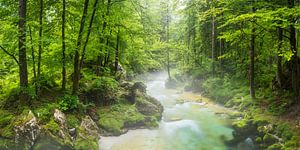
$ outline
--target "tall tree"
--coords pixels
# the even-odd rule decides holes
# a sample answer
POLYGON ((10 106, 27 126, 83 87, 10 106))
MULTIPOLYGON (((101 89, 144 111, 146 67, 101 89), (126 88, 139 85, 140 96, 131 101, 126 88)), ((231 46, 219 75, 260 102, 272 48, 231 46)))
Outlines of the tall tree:
POLYGON ((62 4, 63 8, 62 13, 62 90, 65 90, 66 86, 66 53, 65 55, 66 48, 65 35, 65 31, 66 15, 66 0, 63 0, 62 4))
POLYGON ((212 0, 211 2, 212 16, 211 25, 212 23, 211 28, 212 28, 211 35, 211 42, 212 40, 211 45, 212 61, 212 74, 215 75, 215 65, 216 53, 215 55, 216 51, 216 24, 214 10, 215 9, 214 5, 214 1, 212 0))
POLYGON ((81 55, 80 64, 80 68, 82 67, 86 51, 86 49, 90 36, 92 28, 93 23, 97 8, 98 2, 100 0, 95 0, 93 7, 93 10, 89 24, 88 30, 87 33, 88 31, 85 42, 83 46, 82 57, 81 55))
POLYGON ((114 70, 115 68, 115 73, 117 73, 118 69, 119 59, 119 55, 120 41, 120 28, 118 28, 117 38, 115 52, 115 64, 114 68, 115 66, 114 70))
POLYGON ((80 24, 80 27, 78 35, 76 48, 75 52, 74 61, 74 65, 73 82, 73 90, 72 92, 75 96, 78 92, 79 87, 80 73, 80 63, 79 65, 80 50, 82 43, 83 30, 84 30, 86 15, 87 17, 87 13, 89 2, 89 0, 85 0, 83 13, 82 16, 80 24))
POLYGON ((21 88, 20 99, 22 102, 27 101, 29 98, 27 91, 26 93, 26 89, 28 86, 28 72, 27 68, 26 49, 26 9, 27 1, 25 0, 19 0, 19 68, 20 86, 21 88))
POLYGON ((42 41, 43 35, 43 0, 39 0, 39 35, 38 50, 38 65, 37 76, 39 82, 40 79, 41 71, 41 67, 42 51, 42 43, 43 39, 42 41))
MULTIPOLYGON (((255 75, 254 71, 255 57, 255 40, 256 36, 255 33, 256 31, 254 23, 252 23, 250 39, 250 47, 249 51, 250 61, 249 71, 250 85, 250 95, 252 99, 255 99, 255 86, 254 81, 255 75)), ((256 9, 254 5, 255 4, 255 0, 252 0, 252 13, 255 13, 256 11, 256 9)))

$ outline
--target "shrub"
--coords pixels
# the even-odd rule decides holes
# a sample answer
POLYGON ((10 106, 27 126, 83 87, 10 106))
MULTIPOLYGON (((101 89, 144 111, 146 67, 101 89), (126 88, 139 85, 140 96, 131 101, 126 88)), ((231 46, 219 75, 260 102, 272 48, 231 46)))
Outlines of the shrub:
POLYGON ((76 109, 78 106, 79 101, 77 96, 70 95, 66 95, 60 100, 59 104, 59 108, 64 111, 67 111, 76 109))

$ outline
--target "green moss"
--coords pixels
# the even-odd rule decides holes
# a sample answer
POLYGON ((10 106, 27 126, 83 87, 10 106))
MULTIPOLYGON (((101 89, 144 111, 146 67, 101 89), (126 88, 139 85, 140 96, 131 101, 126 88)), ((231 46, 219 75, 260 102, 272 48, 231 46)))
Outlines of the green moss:
POLYGON ((285 141, 290 140, 291 140, 292 136, 293 138, 293 133, 292 129, 291 129, 289 124, 287 123, 281 123, 283 124, 279 124, 277 127, 275 132, 279 135, 281 135, 281 136, 285 141))
POLYGON ((153 117, 148 117, 145 122, 145 125, 148 127, 153 128, 158 127, 158 122, 156 118, 157 117, 151 116, 153 117))
POLYGON ((98 141, 95 139, 88 139, 78 138, 74 144, 74 149, 79 150, 96 150, 100 149, 98 147, 98 141))
POLYGON ((248 124, 248 120, 247 119, 243 119, 238 121, 233 122, 232 126, 233 124, 233 127, 238 128, 245 128, 248 124))
POLYGON ((10 113, 4 111, 0 111, 0 136, 7 137, 12 137, 14 136, 13 127, 12 120, 13 122, 14 116, 14 115, 10 113))
POLYGON ((287 141, 285 144, 285 148, 288 149, 292 149, 296 147, 300 147, 300 137, 298 136, 294 136, 290 139, 292 140, 287 141))
POLYGON ((74 115, 67 115, 66 120, 67 126, 70 128, 75 128, 79 126, 80 124, 80 122, 78 118, 74 115))
POLYGON ((266 149, 269 150, 281 150, 282 146, 279 144, 274 144, 270 146, 266 149))
POLYGON ((262 142, 262 138, 261 137, 257 137, 255 140, 256 143, 261 143, 262 142))
POLYGON ((277 142, 276 141, 276 139, 274 138, 275 137, 270 134, 268 133, 264 135, 263 140, 266 144, 269 144, 277 142))
POLYGON ((13 140, 8 139, 4 139, 0 138, 0 149, 2 150, 6 150, 17 149, 16 146, 15 141, 13 140))
POLYGON ((49 122, 45 125, 44 124, 44 128, 52 133, 56 133, 59 132, 60 128, 60 127, 55 121, 52 117, 49 122))
POLYGON ((79 127, 78 129, 78 133, 83 136, 79 136, 74 143, 74 149, 79 150, 97 150, 99 149, 98 144, 99 138, 98 136, 96 137, 88 133, 83 129, 79 127))
POLYGON ((48 104, 42 105, 39 107, 33 110, 34 114, 37 116, 38 120, 42 123, 46 123, 50 120, 52 113, 51 115, 52 109, 53 111, 55 107, 56 109, 57 104, 53 104, 55 103, 51 104, 48 104))
POLYGON ((144 121, 144 116, 138 112, 134 106, 135 105, 123 104, 116 104, 118 105, 114 105, 111 107, 101 108, 98 110, 98 114, 100 117, 98 123, 101 127, 107 131, 117 135, 122 133, 122 130, 126 124, 128 126, 133 126, 138 123, 144 121))

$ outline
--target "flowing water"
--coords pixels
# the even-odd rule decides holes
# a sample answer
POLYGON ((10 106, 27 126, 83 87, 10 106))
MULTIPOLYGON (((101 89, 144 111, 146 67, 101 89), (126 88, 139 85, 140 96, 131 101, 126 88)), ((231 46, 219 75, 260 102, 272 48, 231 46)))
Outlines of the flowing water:
POLYGON ((179 90, 169 90, 165 88, 165 82, 167 78, 166 73, 162 73, 158 74, 153 74, 150 81, 147 82, 147 93, 160 101, 164 107, 164 111, 162 120, 159 124, 159 129, 145 129, 129 130, 126 134, 116 137, 102 137, 99 142, 100 150, 226 150, 230 149, 224 143, 224 141, 232 139, 232 130, 228 125, 230 121, 227 119, 226 115, 221 115, 225 108, 217 105, 205 102, 186 102, 178 104, 177 100, 181 98, 190 99, 201 98, 201 96, 183 92, 179 90))

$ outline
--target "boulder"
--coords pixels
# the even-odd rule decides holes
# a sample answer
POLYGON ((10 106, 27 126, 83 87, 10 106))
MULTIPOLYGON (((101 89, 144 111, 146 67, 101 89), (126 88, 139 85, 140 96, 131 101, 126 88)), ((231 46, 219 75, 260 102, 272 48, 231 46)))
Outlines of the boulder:
POLYGON ((85 137, 86 135, 94 137, 99 137, 99 129, 97 125, 92 119, 90 116, 85 116, 85 117, 82 121, 80 127, 86 134, 81 133, 83 132, 79 133, 80 136, 85 137))
POLYGON ((57 109, 55 109, 54 112, 54 120, 61 125, 65 126, 66 118, 65 114, 59 110, 57 109))
POLYGON ((34 144, 34 143, 40 134, 41 132, 41 128, 38 124, 37 118, 35 116, 32 112, 31 109, 26 116, 21 116, 21 117, 18 124, 14 126, 14 131, 16 135, 15 138, 16 143, 23 146, 25 150, 26 149, 30 149, 34 144))

